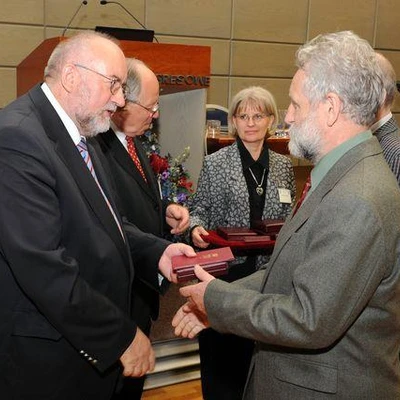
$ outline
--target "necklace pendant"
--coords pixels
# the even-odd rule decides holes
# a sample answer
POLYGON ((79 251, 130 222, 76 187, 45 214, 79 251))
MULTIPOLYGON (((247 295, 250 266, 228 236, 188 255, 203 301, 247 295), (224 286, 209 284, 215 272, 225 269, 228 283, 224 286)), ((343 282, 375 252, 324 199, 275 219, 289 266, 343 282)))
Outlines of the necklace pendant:
POLYGON ((261 186, 257 186, 256 189, 256 193, 260 196, 262 196, 264 191, 262 187, 261 186))

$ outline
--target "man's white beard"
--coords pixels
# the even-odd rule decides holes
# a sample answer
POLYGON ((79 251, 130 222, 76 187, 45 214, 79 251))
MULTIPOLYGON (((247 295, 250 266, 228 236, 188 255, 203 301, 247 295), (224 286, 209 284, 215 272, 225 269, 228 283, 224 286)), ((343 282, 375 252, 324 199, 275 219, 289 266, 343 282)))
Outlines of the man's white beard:
POLYGON ((289 129, 290 140, 288 146, 291 155, 297 158, 302 158, 308 160, 314 164, 316 164, 319 160, 321 155, 322 141, 322 134, 315 121, 316 119, 313 112, 299 125, 292 124, 289 129))
POLYGON ((110 129, 111 119, 98 116, 96 116, 87 119, 83 121, 83 120, 79 121, 80 129, 82 135, 86 137, 93 137, 102 132, 106 132, 110 129))

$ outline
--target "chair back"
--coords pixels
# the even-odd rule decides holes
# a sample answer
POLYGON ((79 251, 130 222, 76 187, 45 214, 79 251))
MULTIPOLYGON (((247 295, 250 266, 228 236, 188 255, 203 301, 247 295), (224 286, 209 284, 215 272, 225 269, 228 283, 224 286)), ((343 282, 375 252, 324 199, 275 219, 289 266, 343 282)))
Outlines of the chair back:
POLYGON ((225 107, 219 105, 213 104, 206 104, 206 120, 220 120, 221 122, 221 132, 226 133, 228 132, 228 109, 225 107))

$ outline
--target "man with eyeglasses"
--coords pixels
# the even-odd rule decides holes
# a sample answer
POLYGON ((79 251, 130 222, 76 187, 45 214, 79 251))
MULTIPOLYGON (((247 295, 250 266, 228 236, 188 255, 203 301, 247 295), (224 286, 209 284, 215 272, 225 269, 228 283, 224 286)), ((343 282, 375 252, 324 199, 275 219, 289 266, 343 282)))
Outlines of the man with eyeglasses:
MULTIPOLYGON (((189 226, 189 214, 186 208, 177 204, 171 204, 161 199, 158 183, 149 162, 139 136, 143 135, 150 127, 154 118, 159 118, 159 84, 156 76, 142 61, 135 59, 127 59, 128 71, 126 86, 126 103, 124 107, 119 107, 112 116, 111 129, 107 132, 100 133, 96 138, 108 162, 109 169, 114 180, 122 213, 141 230, 163 238, 168 232, 175 234, 182 234, 189 226)), ((145 334, 150 335, 151 321, 157 319, 159 311, 159 294, 165 292, 166 286, 164 282, 158 287, 151 287, 143 281, 141 275, 136 276, 133 286, 132 311, 133 317, 145 334)), ((114 399, 128 399, 133 400, 141 398, 144 382, 143 378, 125 378, 122 390, 114 399)))
POLYGON ((168 279, 176 281, 171 269, 171 256, 184 253, 194 255, 194 250, 184 244, 173 244, 140 231, 119 214, 100 153, 87 139, 109 129, 111 116, 117 108, 125 106, 124 83, 127 75, 125 57, 118 45, 106 35, 87 31, 60 42, 51 55, 44 72, 44 81, 0 111, 0 372, 0 393, 2 399, 109 400, 113 394, 122 371, 125 376, 141 376, 154 368, 154 354, 149 340, 131 316, 131 297, 133 277, 138 274, 151 285, 158 285, 158 271, 168 279))

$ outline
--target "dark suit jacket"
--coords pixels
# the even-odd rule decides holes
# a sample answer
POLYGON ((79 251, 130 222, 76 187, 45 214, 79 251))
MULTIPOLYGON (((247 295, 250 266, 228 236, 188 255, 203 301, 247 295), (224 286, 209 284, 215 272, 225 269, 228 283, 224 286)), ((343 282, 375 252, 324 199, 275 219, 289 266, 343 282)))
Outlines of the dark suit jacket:
POLYGON ((374 134, 377 138, 382 148, 384 156, 390 168, 395 175, 400 187, 400 144, 399 127, 397 124, 396 120, 392 117, 385 123, 374 132, 374 134))
POLYGON ((399 363, 400 337, 400 259, 400 196, 396 180, 386 164, 377 140, 372 138, 352 148, 340 158, 309 196, 294 216, 288 218, 279 235, 271 258, 265 269, 230 285, 215 279, 209 284, 205 296, 205 303, 211 327, 223 332, 232 332, 256 340, 256 344, 250 378, 245 398, 251 400, 266 399, 398 399, 400 395, 400 367, 399 363))
MULTIPOLYGON (((121 212, 127 216, 128 220, 144 231, 161 237, 164 231, 165 205, 162 201, 159 192, 158 184, 142 145, 138 139, 134 138, 138 156, 147 179, 146 183, 124 147, 112 129, 107 132, 101 133, 96 138, 107 161, 115 185, 118 198, 118 205, 121 212)), ((134 318, 145 332, 149 334, 150 318, 154 319, 158 318, 159 302, 159 292, 145 284, 140 275, 135 279, 132 303, 132 313, 134 318)))
MULTIPOLYGON (((99 371, 95 399, 103 397, 102 385, 109 378, 107 372, 115 366, 121 354, 133 339, 137 324, 129 317, 131 289, 134 272, 131 257, 134 261, 144 259, 154 266, 166 245, 164 241, 154 240, 154 236, 144 234, 135 227, 120 221, 127 230, 123 238, 99 189, 59 117, 40 88, 36 87, 0 112, 0 377, 0 393, 5 393, 9 385, 24 387, 18 379, 19 373, 27 375, 36 374, 37 383, 27 390, 41 390, 56 385, 59 394, 75 383, 62 382, 62 373, 78 374, 82 382, 77 390, 82 393, 94 369, 99 371), (46 372, 40 370, 42 364, 48 366, 46 372), (130 253, 128 243, 134 243, 130 253), (56 358, 59 365, 53 364, 56 358)), ((97 176, 114 209, 117 210, 101 161, 92 146, 88 145, 97 176)), ((157 284, 157 270, 145 271, 150 284, 157 284)), ((50 398, 48 393, 41 393, 42 398, 50 398)))

